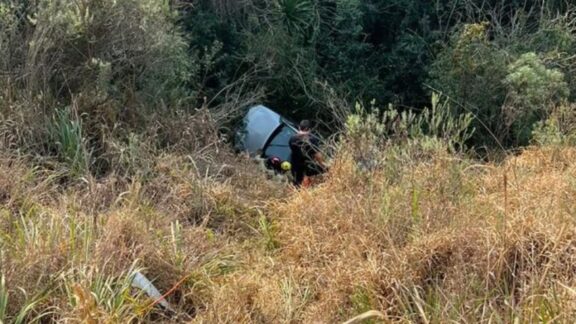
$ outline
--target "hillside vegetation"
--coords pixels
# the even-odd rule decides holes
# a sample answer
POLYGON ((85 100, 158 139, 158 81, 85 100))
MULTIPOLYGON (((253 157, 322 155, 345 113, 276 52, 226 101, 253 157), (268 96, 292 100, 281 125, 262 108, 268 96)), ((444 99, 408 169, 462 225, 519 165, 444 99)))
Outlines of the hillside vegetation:
POLYGON ((363 174, 356 170, 348 155, 338 156, 328 181, 309 191, 293 192, 258 175, 247 162, 235 161, 233 172, 217 164, 228 180, 219 180, 219 174, 199 172, 187 156, 165 155, 154 158, 155 165, 151 179, 127 181, 114 175, 65 187, 59 184, 63 170, 46 171, 7 157, 2 159, 0 178, 3 187, 1 228, 3 285, 0 291, 2 316, 9 321, 17 318, 80 322, 174 321, 213 322, 339 322, 373 309, 383 312, 385 322, 515 322, 571 322, 576 310, 574 258, 576 246, 574 218, 576 186, 575 150, 567 148, 531 149, 500 164, 478 164, 438 151, 387 152, 387 169, 363 174), (140 269, 165 293, 175 286, 168 299, 177 309, 178 317, 151 306, 151 300, 130 294, 130 275, 140 269))
POLYGON ((342 323, 365 314, 365 323, 457 323, 573 322, 576 317, 576 148, 574 61, 576 56, 575 7, 565 1, 285 0, 263 1, 58 0, 0 1, 0 323, 184 323, 342 323), (323 135, 331 169, 312 189, 296 190, 244 154, 232 152, 231 130, 248 107, 261 102, 293 119, 312 118, 323 135), (131 284, 138 273, 150 279, 174 309, 167 309, 131 284))

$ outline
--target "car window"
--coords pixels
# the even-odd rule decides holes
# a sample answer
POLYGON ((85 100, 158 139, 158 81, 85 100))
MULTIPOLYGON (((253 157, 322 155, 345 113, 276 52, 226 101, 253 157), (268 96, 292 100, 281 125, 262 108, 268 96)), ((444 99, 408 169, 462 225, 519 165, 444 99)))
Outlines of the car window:
POLYGON ((290 160, 291 152, 289 145, 289 141, 291 137, 295 134, 295 131, 289 127, 283 125, 282 128, 278 134, 271 140, 269 145, 266 148, 264 153, 267 157, 274 156, 278 157, 283 161, 290 160))

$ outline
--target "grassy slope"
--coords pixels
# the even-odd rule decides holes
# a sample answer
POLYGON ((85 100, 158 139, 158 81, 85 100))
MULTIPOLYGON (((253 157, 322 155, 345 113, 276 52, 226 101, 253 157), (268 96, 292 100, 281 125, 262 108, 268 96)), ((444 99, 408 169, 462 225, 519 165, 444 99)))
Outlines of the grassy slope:
POLYGON ((0 320, 3 300, 8 292, 7 320, 13 321, 19 313, 26 313, 28 322, 39 315, 59 321, 102 322, 150 321, 239 322, 338 322, 375 308, 386 315, 386 322, 496 322, 551 320, 570 323, 576 309, 575 269, 576 149, 533 148, 499 165, 476 165, 439 152, 427 158, 390 160, 382 171, 367 175, 355 171, 345 155, 336 161, 330 179, 311 191, 293 192, 274 182, 267 181, 249 164, 226 156, 213 159, 211 169, 202 169, 183 156, 163 156, 156 158, 153 175, 146 181, 126 181, 113 176, 98 181, 89 179, 64 187, 58 172, 30 168, 25 162, 7 158, 0 160, 0 250, 0 269, 6 283, 0 290, 0 320), (142 269, 164 293, 184 278, 168 298, 180 314, 176 317, 166 315, 142 296, 133 297, 127 277, 132 269, 142 269))

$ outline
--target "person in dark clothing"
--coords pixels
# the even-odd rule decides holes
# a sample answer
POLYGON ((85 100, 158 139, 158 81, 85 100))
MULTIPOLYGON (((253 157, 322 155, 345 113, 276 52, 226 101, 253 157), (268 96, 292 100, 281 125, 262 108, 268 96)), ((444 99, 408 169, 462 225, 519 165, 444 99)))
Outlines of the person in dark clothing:
POLYGON ((294 185, 298 187, 303 186, 307 187, 310 183, 310 177, 322 173, 325 169, 319 149, 319 139, 310 133, 311 127, 310 121, 304 119, 299 125, 299 129, 297 133, 291 137, 289 143, 292 153, 291 162, 294 181, 294 185))

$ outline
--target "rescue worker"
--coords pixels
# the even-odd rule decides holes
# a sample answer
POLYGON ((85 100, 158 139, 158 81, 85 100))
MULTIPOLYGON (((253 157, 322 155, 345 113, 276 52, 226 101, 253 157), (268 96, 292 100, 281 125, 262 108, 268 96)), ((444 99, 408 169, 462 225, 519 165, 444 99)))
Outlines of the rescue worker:
POLYGON ((311 134, 311 124, 309 120, 302 120, 299 125, 298 132, 290 138, 289 145, 292 152, 292 162, 291 160, 293 178, 293 182, 296 187, 309 187, 311 184, 311 177, 323 173, 326 169, 319 148, 319 139, 311 134))

